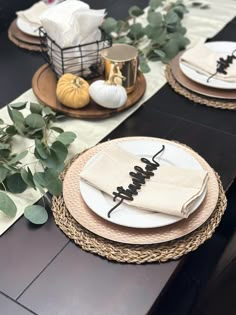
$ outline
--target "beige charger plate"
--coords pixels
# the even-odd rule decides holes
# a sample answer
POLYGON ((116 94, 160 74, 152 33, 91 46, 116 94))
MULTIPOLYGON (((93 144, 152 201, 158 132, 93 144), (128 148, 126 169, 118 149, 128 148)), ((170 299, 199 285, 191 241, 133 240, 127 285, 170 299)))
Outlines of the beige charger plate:
POLYGON ((130 138, 123 138, 114 140, 100 144, 80 155, 69 168, 64 179, 63 186, 63 196, 67 209, 75 220, 84 227, 95 234, 107 239, 118 242, 123 243, 140 245, 141 244, 154 244, 161 243, 177 239, 195 230, 205 222, 209 218, 216 207, 217 201, 218 201, 219 189, 218 181, 214 171, 205 160, 192 150, 186 146, 162 139, 155 138, 135 137, 130 138), (109 145, 125 141, 136 140, 141 140, 154 141, 158 140, 162 143, 171 143, 185 150, 195 158, 208 173, 209 178, 206 197, 201 205, 188 219, 184 219, 171 225, 162 227, 147 229, 130 228, 114 224, 101 218, 88 208, 83 199, 80 193, 79 175, 88 160, 109 145))
POLYGON ((109 109, 101 107, 91 100, 88 106, 81 109, 74 109, 66 107, 60 103, 57 99, 56 94, 56 90, 57 80, 56 76, 47 64, 39 68, 33 77, 32 83, 32 87, 35 94, 39 101, 46 105, 50 107, 54 110, 76 118, 85 119, 100 119, 109 117, 117 113, 125 110, 133 106, 141 99, 145 92, 146 88, 146 81, 144 75, 140 72, 138 72, 137 78, 134 91, 128 94, 127 102, 121 107, 117 109, 109 109))

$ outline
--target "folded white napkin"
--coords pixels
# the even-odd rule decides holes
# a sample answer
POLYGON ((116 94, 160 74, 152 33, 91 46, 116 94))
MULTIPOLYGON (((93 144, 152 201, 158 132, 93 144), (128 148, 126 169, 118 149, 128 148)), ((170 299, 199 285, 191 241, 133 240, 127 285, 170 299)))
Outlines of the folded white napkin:
POLYGON ((42 14, 48 9, 48 5, 42 1, 39 1, 29 8, 29 9, 16 12, 17 16, 19 17, 26 22, 30 23, 33 27, 38 28, 42 26, 40 18, 41 14, 42 14))
MULTIPOLYGON (((207 171, 201 170, 187 169, 164 165, 161 165, 154 171, 155 175, 148 179, 138 192, 139 195, 133 196, 133 201, 123 201, 138 208, 172 215, 185 218, 189 216, 193 209, 194 201, 201 195, 205 188, 208 178, 207 171)), ((80 177, 89 184, 111 196, 118 186, 122 186, 127 189, 128 185, 132 183, 132 179, 128 172, 134 171, 134 166, 140 166, 145 170, 145 164, 136 156, 116 145, 111 145, 95 157, 81 172, 80 177)), ((118 198, 114 205, 120 200, 118 198)))
MULTIPOLYGON (((180 62, 202 74, 203 74, 209 77, 215 73, 217 68, 217 60, 222 57, 225 59, 228 55, 226 53, 221 53, 213 51, 209 48, 202 44, 203 45, 198 45, 184 52, 180 58, 180 62)), ((233 63, 229 65, 229 66, 226 70, 227 74, 217 73, 214 78, 224 81, 232 82, 236 82, 236 59, 234 59, 233 63)), ((233 52, 228 53, 229 56, 233 52)))

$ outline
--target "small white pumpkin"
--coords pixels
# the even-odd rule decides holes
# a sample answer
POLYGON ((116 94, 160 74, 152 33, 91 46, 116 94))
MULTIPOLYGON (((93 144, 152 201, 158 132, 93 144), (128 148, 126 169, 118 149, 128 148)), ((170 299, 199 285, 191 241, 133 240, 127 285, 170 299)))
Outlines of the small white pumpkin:
POLYGON ((98 80, 92 83, 89 88, 89 93, 92 99, 98 104, 103 107, 113 109, 118 108, 122 106, 126 103, 127 99, 127 93, 124 87, 118 84, 115 84, 114 80, 116 77, 120 77, 121 76, 115 74, 115 75, 111 76, 107 81, 102 80, 98 80))

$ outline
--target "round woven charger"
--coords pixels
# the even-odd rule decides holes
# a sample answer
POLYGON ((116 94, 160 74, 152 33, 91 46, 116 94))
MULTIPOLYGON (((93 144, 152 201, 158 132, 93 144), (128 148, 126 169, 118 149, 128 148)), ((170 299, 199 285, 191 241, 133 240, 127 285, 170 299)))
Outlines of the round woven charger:
POLYGON ((169 140, 149 137, 124 137, 102 143, 88 150, 77 158, 67 172, 63 182, 63 195, 64 201, 68 210, 74 219, 85 228, 93 233, 102 237, 116 242, 137 245, 147 245, 167 242, 173 240, 183 237, 196 229, 204 223, 210 216, 214 210, 218 201, 219 189, 217 178, 214 171, 204 159, 187 147, 169 140), (83 198, 80 189, 80 180, 78 180, 81 172, 89 160, 107 147, 113 144, 121 144, 127 142, 135 142, 141 140, 159 147, 161 144, 174 145, 175 147, 185 151, 195 159, 208 174, 209 178, 207 185, 207 193, 203 201, 197 210, 192 213, 187 219, 179 221, 169 225, 150 228, 133 228, 121 225, 115 224, 108 220, 104 219, 95 213, 88 207, 83 198))
MULTIPOLYGON (((227 202, 225 195, 219 176, 216 174, 219 186, 219 195, 216 207, 209 219, 200 227, 191 233, 181 238, 171 241, 159 244, 145 245, 139 245, 125 244, 108 240, 93 233, 87 230, 74 219, 67 209, 62 195, 58 197, 53 197, 52 206, 53 215, 56 223, 64 233, 84 250, 101 256, 113 261, 127 263, 133 263, 140 264, 150 262, 165 262, 169 260, 179 259, 182 256, 187 253, 197 249, 200 245, 210 238, 219 224, 226 207, 227 202)), ((67 171, 72 163, 77 159, 79 155, 76 155, 67 165, 61 175, 61 179, 63 180, 67 171)))
POLYGON ((236 108, 236 101, 228 101, 211 98, 206 96, 200 95, 189 90, 180 84, 175 78, 173 74, 171 69, 171 65, 167 65, 165 71, 165 75, 167 80, 170 85, 174 90, 174 91, 192 101, 199 104, 205 105, 211 107, 225 109, 231 110, 235 110, 236 108))

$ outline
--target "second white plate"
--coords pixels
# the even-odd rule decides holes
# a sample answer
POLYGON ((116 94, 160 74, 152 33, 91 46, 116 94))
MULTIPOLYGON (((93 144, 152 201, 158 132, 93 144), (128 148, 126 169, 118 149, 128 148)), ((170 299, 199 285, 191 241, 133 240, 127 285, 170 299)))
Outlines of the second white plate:
MULTIPOLYGON (((134 228, 154 228, 169 225, 179 221, 182 218, 160 213, 148 211, 127 205, 124 203, 117 208, 112 214, 110 218, 107 217, 107 213, 114 205, 112 197, 91 186, 84 181, 80 179, 80 188, 81 194, 85 202, 91 210, 104 219, 116 224, 134 228)), ((165 143, 165 149, 159 158, 159 163, 163 165, 172 165, 183 168, 202 169, 202 167, 198 161, 190 154, 183 149, 173 143, 165 143)), ((161 148, 162 144, 160 141, 133 140, 129 141, 123 142, 117 144, 124 149, 140 157, 150 158, 161 148)), ((207 190, 207 186, 200 197, 197 198, 193 205, 192 212, 196 210, 204 200, 207 190)), ((89 160, 85 166, 89 164, 92 159, 96 159, 97 154, 89 160)))
MULTIPOLYGON (((179 63, 180 67, 183 73, 190 79, 194 81, 203 85, 215 88, 224 89, 236 89, 236 82, 228 82, 221 80, 220 80, 213 78, 208 82, 207 83, 208 76, 204 75, 189 67, 181 62, 179 63)), ((218 41, 220 42, 215 42, 205 43, 206 47, 207 47, 216 52, 220 52, 224 58, 228 55, 231 55, 232 53, 236 48, 236 42, 224 42, 218 41)))

